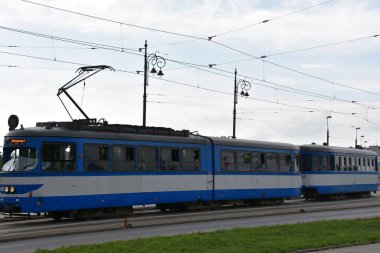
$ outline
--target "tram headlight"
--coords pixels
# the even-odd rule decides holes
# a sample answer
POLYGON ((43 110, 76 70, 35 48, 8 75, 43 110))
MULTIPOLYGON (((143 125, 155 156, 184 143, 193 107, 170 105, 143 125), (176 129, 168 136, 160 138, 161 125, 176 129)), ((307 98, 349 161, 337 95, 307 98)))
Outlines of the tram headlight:
POLYGON ((9 187, 7 186, 4 187, 4 192, 7 193, 9 192, 9 187))
POLYGON ((16 187, 12 186, 10 187, 9 188, 9 192, 11 193, 15 193, 15 188, 16 187))

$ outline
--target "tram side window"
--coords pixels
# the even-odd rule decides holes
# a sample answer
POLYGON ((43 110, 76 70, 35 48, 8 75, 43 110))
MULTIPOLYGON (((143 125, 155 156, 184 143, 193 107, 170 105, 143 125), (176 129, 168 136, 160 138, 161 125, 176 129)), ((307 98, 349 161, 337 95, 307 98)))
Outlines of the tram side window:
POLYGON ((330 170, 329 169, 329 156, 325 155, 324 155, 320 158, 322 158, 322 163, 321 170, 326 171, 330 170))
POLYGON ((182 150, 182 170, 185 171, 199 171, 200 169, 200 149, 184 148, 182 150))
POLYGON ((362 164, 361 157, 358 157, 357 159, 358 167, 358 171, 362 171, 362 164))
POLYGON ((366 171, 370 171, 370 163, 369 158, 366 158, 366 171))
POLYGON ((84 147, 84 169, 87 171, 108 171, 109 169, 109 146, 107 145, 93 144, 86 144, 84 147))
POLYGON ((342 164, 342 157, 340 156, 338 156, 338 159, 336 161, 336 167, 337 171, 341 171, 343 167, 342 164))
POLYGON ((347 157, 348 164, 347 169, 349 171, 353 170, 352 169, 352 157, 347 157))
POLYGON ((139 170, 144 171, 157 171, 158 169, 157 149, 156 147, 146 146, 142 146, 144 147, 138 147, 138 166, 139 170))
POLYGON ((279 159, 280 171, 285 172, 290 172, 291 166, 291 158, 290 154, 279 154, 279 159))
POLYGON ((135 149, 134 147, 126 146, 113 146, 112 149, 112 170, 115 171, 134 171, 135 169, 135 149))
POLYGON ((234 151, 222 150, 221 153, 221 167, 222 171, 234 171, 236 170, 235 153, 234 151))
POLYGON ((300 155, 300 165, 301 171, 311 171, 312 169, 312 155, 308 154, 304 154, 300 155))
POLYGON ((237 170, 243 172, 250 171, 250 164, 251 162, 250 153, 246 151, 237 151, 237 170))
POLYGON ((342 166, 343 164, 343 170, 346 171, 347 171, 347 157, 344 156, 342 162, 343 160, 342 166))
POLYGON ((160 170, 167 171, 179 171, 180 169, 180 152, 179 148, 173 148, 165 147, 160 149, 160 170))
POLYGON ((257 172, 258 171, 264 171, 265 169, 265 155, 263 153, 251 152, 252 170, 257 172))
POLYGON ((352 167, 353 171, 358 171, 357 158, 356 157, 352 157, 352 167))
POLYGON ((313 155, 313 171, 321 171, 322 169, 322 156, 320 155, 313 155))
POLYGON ((73 171, 75 163, 75 151, 74 144, 60 143, 44 143, 42 146, 42 171, 73 171))
POLYGON ((375 171, 376 170, 375 163, 375 159, 373 158, 371 158, 371 171, 375 171))
POLYGON ((274 153, 266 153, 266 166, 267 170, 266 171, 272 172, 279 171, 278 156, 278 154, 274 153))
POLYGON ((331 171, 335 171, 335 159, 334 155, 329 155, 329 170, 331 171))

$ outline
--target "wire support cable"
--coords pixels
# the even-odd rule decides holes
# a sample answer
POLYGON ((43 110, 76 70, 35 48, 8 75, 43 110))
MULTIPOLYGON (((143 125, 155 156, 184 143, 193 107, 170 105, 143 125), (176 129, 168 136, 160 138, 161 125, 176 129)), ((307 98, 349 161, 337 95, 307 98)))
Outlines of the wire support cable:
POLYGON ((209 37, 210 38, 218 37, 232 33, 250 28, 258 25, 267 23, 274 20, 279 19, 298 13, 317 7, 322 5, 327 4, 335 0, 329 0, 327 1, 321 2, 317 4, 301 9, 294 11, 281 15, 268 19, 249 25, 241 27, 224 32, 220 33, 214 35, 209 37))
POLYGON ((109 22, 114 23, 119 25, 123 25, 141 29, 168 34, 173 35, 184 37, 201 40, 207 40, 207 38, 198 37, 198 36, 191 35, 163 30, 160 29, 143 26, 138 25, 119 21, 100 17, 83 13, 69 10, 52 6, 27 0, 21 0, 21 1, 32 4, 52 9, 58 10, 64 12, 82 16, 90 18, 109 22))

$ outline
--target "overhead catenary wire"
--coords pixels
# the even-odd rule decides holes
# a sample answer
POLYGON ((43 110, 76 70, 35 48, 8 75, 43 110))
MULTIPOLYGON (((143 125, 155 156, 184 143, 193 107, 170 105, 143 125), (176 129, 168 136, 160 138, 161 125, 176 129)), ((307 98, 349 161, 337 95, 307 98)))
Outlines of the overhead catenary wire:
MULTIPOLYGON (((49 39, 53 39, 51 38, 69 43, 84 45, 95 47, 102 49, 108 50, 140 56, 142 57, 144 55, 141 53, 127 51, 123 51, 122 48, 98 43, 94 43, 86 41, 75 40, 68 38, 49 35, 22 30, 8 27, 0 26, 0 29, 11 31, 44 38, 49 39)), ((332 97, 321 94, 311 92, 293 88, 285 85, 282 85, 252 77, 250 77, 251 79, 262 82, 267 83, 265 84, 255 83, 258 85, 274 89, 279 89, 285 91, 313 97, 331 99, 342 102, 350 103, 354 102, 338 98, 336 96, 332 97), (272 87, 266 84, 269 84, 277 86, 276 88, 272 87)), ((207 65, 195 64, 167 58, 164 59, 179 64, 197 69, 229 78, 233 78, 234 77, 219 73, 214 72, 216 71, 211 71, 209 68, 213 66, 212 64, 207 65)), ((215 68, 213 67, 215 70, 229 74, 233 74, 232 72, 215 68)), ((356 105, 369 107, 372 108, 376 108, 374 106, 356 103, 356 105)))
MULTIPOLYGON (((376 34, 374 35, 366 36, 342 41, 329 43, 315 46, 298 49, 280 52, 276 53, 268 54, 264 54, 259 58, 267 58, 269 57, 281 55, 294 53, 301 52, 309 50, 317 49, 327 47, 343 44, 350 43, 354 42, 371 38, 376 38, 380 36, 380 34, 376 34)), ((217 63, 214 63, 216 66, 242 62, 255 60, 255 59, 251 57, 249 58, 242 59, 238 60, 235 60, 217 63)))
MULTIPOLYGON (((268 103, 273 104, 277 104, 295 108, 299 108, 303 109, 316 111, 325 112, 333 114, 337 114, 350 116, 354 116, 362 120, 370 123, 376 125, 380 126, 380 124, 358 116, 356 113, 352 113, 338 112, 331 110, 322 110, 322 109, 303 106, 294 105, 286 103, 276 102, 271 101, 257 98, 247 97, 246 99, 259 101, 268 103)), ((221 94, 233 95, 233 93, 208 88, 197 85, 190 84, 171 80, 159 77, 151 76, 151 78, 160 80, 169 83, 189 87, 200 89, 221 94)), ((44 60, 63 63, 72 64, 81 66, 85 66, 89 64, 87 64, 70 61, 56 60, 42 57, 20 54, 1 51, 0 52, 1 53, 18 56, 31 58, 39 60, 44 60)), ((141 75, 135 71, 131 71, 119 69, 115 69, 115 71, 119 72, 132 74, 137 75, 141 75)))
POLYGON ((190 38, 194 39, 207 40, 207 38, 203 38, 198 36, 190 35, 182 33, 174 32, 169 31, 160 29, 143 26, 114 20, 108 18, 104 18, 97 16, 87 14, 79 12, 69 10, 52 6, 35 2, 27 0, 21 0, 21 1, 32 4, 37 5, 48 8, 58 10, 64 12, 82 16, 95 19, 117 24, 122 25, 133 27, 146 30, 151 31, 169 34, 179 36, 190 38))
MULTIPOLYGON (((374 94, 380 96, 380 93, 372 92, 362 89, 339 83, 335 82, 313 75, 300 71, 266 60, 263 58, 244 52, 243 51, 213 40, 211 39, 215 36, 208 37, 207 39, 202 37, 180 33, 173 32, 159 29, 153 28, 137 25, 100 17, 79 12, 72 11, 65 9, 56 7, 27 0, 21 0, 21 1, 32 4, 69 13, 109 22, 138 28, 152 31, 170 34, 194 39, 207 40, 211 41, 216 44, 223 47, 236 52, 240 53, 258 60, 262 60, 262 61, 277 67, 281 68, 312 78, 319 80, 324 82, 333 83, 337 85, 352 89, 367 93, 374 94)), ((303 11, 307 9, 313 8, 319 5, 326 4, 335 0, 330 0, 328 1, 322 2, 312 6, 302 9, 286 14, 270 19, 272 20, 277 19, 294 14, 295 13, 303 11)))
POLYGON ((325 82, 326 82, 330 85, 332 83, 336 85, 355 90, 374 95, 380 96, 380 93, 370 91, 358 88, 343 84, 313 75, 297 70, 288 67, 269 61, 265 59, 251 54, 224 44, 216 41, 211 41, 214 43, 223 47, 227 48, 231 50, 250 57, 254 59, 259 60, 274 66, 296 73, 315 79, 325 82))
POLYGON ((267 23, 271 21, 285 17, 301 12, 320 6, 331 2, 335 0, 329 0, 327 1, 321 2, 317 4, 304 8, 294 11, 281 15, 271 18, 263 20, 259 22, 249 25, 233 29, 225 32, 219 33, 209 37, 209 38, 218 37, 232 33, 250 28, 258 25, 267 23))

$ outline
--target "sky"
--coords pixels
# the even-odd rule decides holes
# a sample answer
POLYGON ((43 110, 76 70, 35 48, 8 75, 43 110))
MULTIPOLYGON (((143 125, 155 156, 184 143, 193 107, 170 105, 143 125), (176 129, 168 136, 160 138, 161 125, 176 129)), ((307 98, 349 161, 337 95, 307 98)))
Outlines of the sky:
MULTIPOLYGON (((57 96, 58 89, 74 77, 78 68, 87 65, 109 65, 117 71, 105 70, 71 88, 69 92, 91 118, 105 118, 109 123, 142 125, 144 75, 136 73, 144 68, 143 51, 139 51, 147 40, 149 55, 155 53, 166 60, 162 78, 150 75, 147 90, 147 125, 189 130, 212 136, 232 136, 234 93, 234 72, 236 68, 238 83, 249 82, 249 97, 237 97, 236 138, 303 144, 326 142, 327 116, 330 135, 330 146, 354 146, 356 135, 360 144, 367 146, 380 144, 380 35, 380 2, 376 0, 289 0, 253 1, 199 0, 195 1, 155 0, 140 1, 124 0, 94 1, 74 0, 33 0, 33 2, 17 0, 0 0, 0 134, 4 136, 8 130, 7 120, 11 114, 17 114, 23 127, 32 127, 38 122, 71 120, 57 96), (63 11, 35 4, 36 3, 71 11, 63 11), (68 43, 73 40, 81 43, 68 43)), ((83 118, 63 95, 63 99, 74 119, 83 118)))

